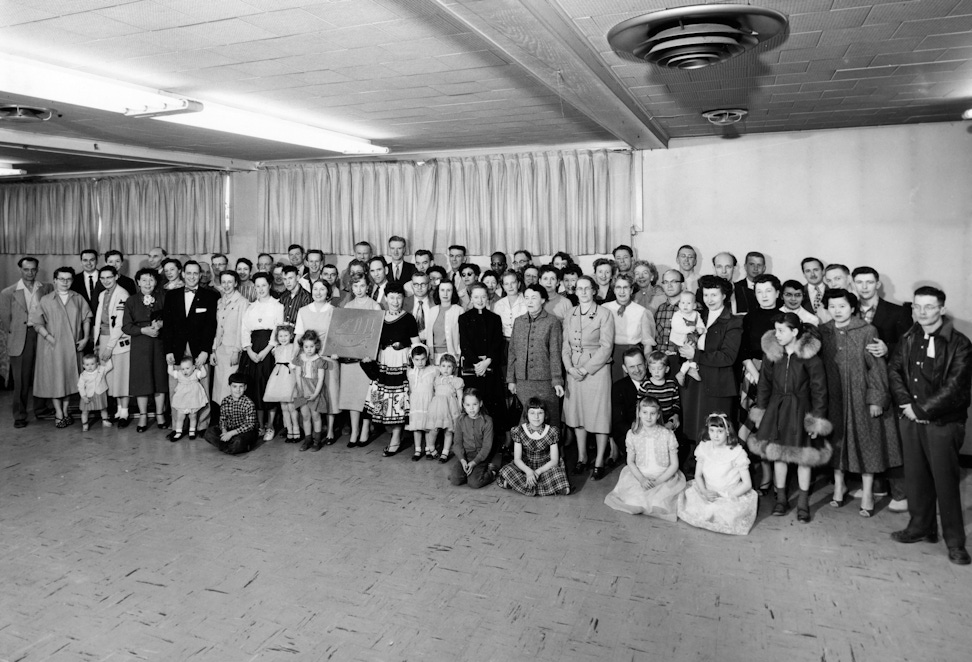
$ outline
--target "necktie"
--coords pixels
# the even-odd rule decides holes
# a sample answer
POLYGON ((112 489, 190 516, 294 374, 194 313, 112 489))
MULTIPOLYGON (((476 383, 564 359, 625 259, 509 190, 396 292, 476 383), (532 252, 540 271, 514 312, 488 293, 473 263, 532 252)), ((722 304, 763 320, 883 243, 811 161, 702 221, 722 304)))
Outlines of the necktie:
POLYGON ((815 290, 814 303, 813 307, 815 311, 821 306, 822 300, 822 286, 818 284, 814 286, 815 290))
POLYGON ((380 288, 376 286, 372 294, 372 298, 377 301, 378 300, 380 288))
POLYGON ((619 305, 618 314, 619 317, 623 317, 627 305, 619 305))
POLYGON ((396 265, 394 271, 394 277, 395 281, 399 281, 401 277, 401 265, 396 265))
POLYGON ((419 301, 417 308, 415 316, 417 324, 418 331, 421 332, 425 330, 424 306, 419 301))
POLYGON ((186 287, 185 290, 188 293, 194 293, 196 292, 198 288, 192 288, 186 287))
POLYGON ((90 300, 93 296, 94 292, 94 280, 92 275, 88 275, 88 296, 90 300))

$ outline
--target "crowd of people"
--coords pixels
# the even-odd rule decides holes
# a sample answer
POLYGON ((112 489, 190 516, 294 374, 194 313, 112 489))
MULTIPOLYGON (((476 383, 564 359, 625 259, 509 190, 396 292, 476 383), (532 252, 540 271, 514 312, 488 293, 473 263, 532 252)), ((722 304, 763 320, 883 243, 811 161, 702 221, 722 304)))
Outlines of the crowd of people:
POLYGON ((809 523, 812 474, 833 473, 833 509, 860 497, 859 515, 870 518, 883 488, 891 493, 890 511, 910 513, 909 525, 891 536, 898 542, 938 541, 937 510, 951 561, 968 565, 959 488, 959 456, 972 389, 972 345, 945 314, 945 292, 921 286, 906 307, 881 298, 880 274, 869 266, 850 268, 808 256, 801 264, 802 281, 767 274, 764 255, 748 252, 738 281, 736 256, 724 251, 712 258, 713 275, 699 275, 695 248, 681 245, 675 256, 677 267, 663 272, 622 244, 586 274, 565 251, 539 266, 527 250, 492 253, 488 270, 468 258, 465 246, 449 246, 447 266, 435 265, 433 252, 418 249, 409 263, 405 238, 392 236, 385 257, 361 240, 346 270, 325 262, 324 252, 292 245, 283 261, 263 252, 254 261, 214 253, 208 263, 171 257, 158 246, 132 280, 121 273, 125 257, 118 251, 80 253, 81 269, 58 267, 50 284, 39 282, 37 257, 20 258, 21 280, 0 292, 0 324, 6 333, 13 386, 14 427, 26 427, 30 401, 39 420, 52 414, 57 428, 72 426, 75 400, 85 432, 94 424, 150 430, 149 417, 174 442, 202 435, 223 452, 241 454, 280 434, 303 451, 320 451, 349 431, 347 447, 365 446, 387 430, 386 458, 412 447, 412 460, 451 461, 450 483, 478 488, 491 483, 535 497, 571 493, 569 473, 598 480, 624 464, 605 504, 620 511, 651 515, 725 533, 746 534, 754 524, 759 493, 773 500, 773 516, 787 515, 795 483, 797 520, 809 523), (337 308, 382 313, 377 355, 357 359, 323 351, 333 314, 337 308), (847 473, 861 476, 860 494, 848 492, 847 473))

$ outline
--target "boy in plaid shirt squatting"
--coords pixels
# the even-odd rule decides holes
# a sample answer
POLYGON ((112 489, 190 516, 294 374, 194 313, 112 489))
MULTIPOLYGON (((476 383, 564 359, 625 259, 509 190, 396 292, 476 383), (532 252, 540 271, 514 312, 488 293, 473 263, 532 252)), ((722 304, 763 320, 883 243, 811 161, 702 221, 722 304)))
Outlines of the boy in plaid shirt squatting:
POLYGON ((246 378, 237 372, 229 376, 230 395, 223 399, 220 405, 220 424, 209 427, 205 434, 205 439, 222 452, 234 455, 246 453, 255 445, 258 435, 256 423, 256 410, 253 401, 245 395, 246 385, 246 378))

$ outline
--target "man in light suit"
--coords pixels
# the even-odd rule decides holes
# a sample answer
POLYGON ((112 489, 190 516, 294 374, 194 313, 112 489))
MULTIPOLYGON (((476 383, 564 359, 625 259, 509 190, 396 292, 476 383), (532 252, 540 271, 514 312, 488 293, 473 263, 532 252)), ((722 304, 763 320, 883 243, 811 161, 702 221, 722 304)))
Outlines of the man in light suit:
MULTIPOLYGON (((35 359, 37 347, 37 333, 29 321, 30 312, 39 305, 40 298, 52 291, 54 286, 36 282, 39 260, 32 256, 24 256, 18 262, 22 277, 17 283, 6 288, 0 292, 0 329, 7 334, 7 347, 10 360, 10 372, 14 390, 12 408, 15 428, 24 428, 27 424, 27 412, 28 398, 32 396, 35 359)), ((48 404, 45 399, 34 398, 34 412, 37 419, 45 415, 48 404)))
MULTIPOLYGON (((167 293, 163 310, 163 345, 168 365, 175 365, 186 355, 191 356, 196 366, 206 365, 214 342, 217 325, 216 311, 219 295, 213 290, 200 286, 201 268, 198 262, 189 259, 183 267, 184 287, 171 290, 167 293)), ((209 423, 210 409, 208 405, 199 411, 197 429, 205 430, 209 423)), ((209 374, 201 382, 206 393, 210 393, 209 374)), ((170 441, 178 431, 173 423, 173 429, 169 436, 170 441)), ((173 384, 170 378, 170 393, 173 384)))

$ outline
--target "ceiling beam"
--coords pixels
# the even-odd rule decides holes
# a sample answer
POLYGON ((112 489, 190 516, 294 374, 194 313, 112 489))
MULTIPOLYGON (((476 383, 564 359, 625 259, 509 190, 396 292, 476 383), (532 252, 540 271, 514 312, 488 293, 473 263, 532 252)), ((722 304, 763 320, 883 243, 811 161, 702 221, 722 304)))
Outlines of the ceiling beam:
POLYGON ((620 140, 637 149, 652 149, 667 147, 668 133, 631 94, 562 12, 549 0, 431 0, 446 14, 469 28, 575 108, 620 140))
POLYGON ((93 157, 177 166, 233 171, 256 170, 258 165, 256 162, 176 151, 162 150, 94 140, 31 133, 0 128, 0 146, 31 151, 71 154, 81 154, 93 157))

